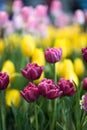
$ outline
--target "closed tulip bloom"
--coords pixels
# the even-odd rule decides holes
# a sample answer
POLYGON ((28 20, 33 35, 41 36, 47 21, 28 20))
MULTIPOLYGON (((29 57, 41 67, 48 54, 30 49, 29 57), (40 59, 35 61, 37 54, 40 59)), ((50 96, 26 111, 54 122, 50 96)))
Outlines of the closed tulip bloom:
POLYGON ((23 54, 27 57, 32 57, 34 53, 35 49, 36 46, 34 45, 36 44, 34 38, 30 35, 26 35, 22 38, 21 43, 21 49, 23 54))
POLYGON ((74 84, 69 80, 64 79, 66 78, 60 78, 59 83, 58 81, 58 86, 60 90, 60 91, 64 92, 62 94, 62 96, 73 96, 71 95, 75 94, 76 90, 75 91, 74 84))
POLYGON ((57 86, 54 82, 53 80, 44 78, 38 85, 38 88, 41 95, 49 99, 54 99, 60 96, 61 96, 62 92, 61 90, 60 92, 57 86))
POLYGON ((46 61, 50 63, 55 63, 59 61, 60 61, 60 60, 62 56, 62 49, 60 47, 59 49, 53 48, 48 48, 47 50, 46 48, 45 55, 46 61))
POLYGON ((20 103, 21 100, 20 93, 17 89, 10 89, 6 91, 5 99, 6 101, 6 105, 10 107, 11 107, 12 103, 15 107, 18 107, 20 103))
POLYGON ((82 82, 83 89, 86 90, 87 90, 87 77, 85 77, 82 82))
POLYGON ((21 72, 25 78, 32 80, 34 80, 39 79, 41 75, 43 70, 43 66, 39 66, 38 64, 34 63, 29 63, 27 64, 25 69, 21 69, 21 72))
POLYGON ((87 62, 87 47, 83 48, 82 49, 82 55, 85 62, 87 62))
POLYGON ((7 73, 4 73, 0 72, 0 90, 2 90, 6 89, 9 83, 9 77, 7 73))
POLYGON ((25 90, 20 91, 21 94, 24 99, 28 102, 33 102, 38 98, 40 94, 39 93, 38 87, 37 87, 33 84, 30 82, 28 84, 24 89, 25 90))
POLYGON ((81 109, 83 109, 86 113, 87 111, 87 92, 86 94, 82 96, 82 100, 80 101, 81 109))
POLYGON ((3 72, 7 72, 9 76, 10 81, 13 81, 14 79, 13 74, 14 76, 15 70, 15 66, 13 62, 9 60, 6 60, 3 65, 2 68, 1 72, 2 71, 3 72))

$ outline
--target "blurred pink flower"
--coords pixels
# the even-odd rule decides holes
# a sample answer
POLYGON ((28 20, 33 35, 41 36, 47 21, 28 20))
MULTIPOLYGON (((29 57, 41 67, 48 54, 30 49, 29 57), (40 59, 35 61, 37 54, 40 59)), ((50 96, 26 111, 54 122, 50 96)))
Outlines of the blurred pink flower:
POLYGON ((48 8, 46 5, 37 5, 35 9, 36 13, 38 17, 46 17, 47 16, 47 12, 48 8))
POLYGON ((21 11, 23 4, 22 0, 14 0, 12 7, 13 12, 15 13, 19 13, 21 11))
POLYGON ((85 23, 85 19, 84 12, 81 10, 79 9, 75 11, 74 18, 73 17, 74 22, 81 24, 84 24, 85 23))
POLYGON ((3 11, 0 11, 0 27, 5 27, 7 23, 9 18, 7 12, 3 11))
POLYGON ((28 18, 33 14, 31 13, 35 11, 34 10, 32 6, 24 6, 21 10, 21 14, 24 20, 27 22, 28 18))
POLYGON ((14 15, 12 21, 13 19, 13 24, 14 28, 18 30, 23 29, 24 23, 23 19, 21 14, 16 14, 14 15))
POLYGON ((50 11, 52 15, 58 15, 60 11, 61 13, 62 10, 62 4, 60 0, 53 0, 51 4, 50 11))

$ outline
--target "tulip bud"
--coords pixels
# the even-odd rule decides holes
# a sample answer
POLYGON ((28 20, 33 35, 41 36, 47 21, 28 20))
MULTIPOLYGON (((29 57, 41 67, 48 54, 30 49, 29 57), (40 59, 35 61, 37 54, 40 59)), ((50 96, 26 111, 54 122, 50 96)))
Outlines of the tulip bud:
POLYGON ((46 61, 50 63, 55 63, 59 61, 61 59, 62 55, 62 49, 61 48, 57 49, 55 48, 48 48, 47 50, 46 48, 45 55, 46 61))
POLYGON ((60 96, 61 96, 62 92, 63 91, 60 91, 56 84, 55 84, 53 80, 44 78, 38 85, 38 88, 41 95, 49 99, 54 99, 60 96))
POLYGON ((2 90, 6 89, 9 83, 9 77, 7 73, 4 73, 0 72, 0 90, 2 90))
POLYGON ((85 77, 82 82, 83 89, 87 90, 87 77, 85 77))
POLYGON ((73 83, 69 80, 67 80, 63 78, 61 78, 58 82, 58 86, 60 90, 60 91, 64 92, 61 94, 64 96, 73 96, 71 95, 75 94, 76 91, 73 83))
POLYGON ((33 84, 30 82, 29 83, 24 89, 25 90, 20 91, 22 97, 28 102, 34 102, 39 96, 39 92, 38 87, 37 87, 33 84))
POLYGON ((12 104, 16 107, 18 107, 18 106, 20 103, 20 92, 18 90, 14 89, 10 90, 7 90, 6 93, 6 98, 5 96, 7 106, 11 106, 12 104))
POLYGON ((87 47, 83 48, 82 49, 82 55, 85 62, 87 62, 87 47))
POLYGON ((27 64, 25 69, 21 69, 21 72, 25 78, 32 80, 36 80, 36 79, 40 78, 41 75, 43 70, 43 66, 40 66, 35 63, 29 63, 27 64))

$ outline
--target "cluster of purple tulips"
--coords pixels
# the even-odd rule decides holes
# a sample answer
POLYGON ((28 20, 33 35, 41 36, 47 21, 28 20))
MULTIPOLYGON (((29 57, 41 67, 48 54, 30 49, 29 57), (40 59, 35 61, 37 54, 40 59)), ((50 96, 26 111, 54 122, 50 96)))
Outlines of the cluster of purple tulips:
MULTIPOLYGON (((37 86, 31 82, 29 82, 27 86, 20 92, 23 97, 26 101, 31 102, 35 101, 39 96, 43 96, 48 99, 53 99, 57 98, 61 96, 72 96, 76 91, 75 87, 74 86, 73 82, 69 81, 71 80, 67 80, 64 78, 60 78, 60 79, 57 84, 53 79, 50 79, 44 78, 37 86)), ((21 73, 22 73, 24 77, 30 80, 32 80, 32 81, 37 79, 40 78, 41 75, 44 69, 44 67, 42 66, 40 66, 35 63, 29 63, 27 64, 25 69, 21 69, 21 73)), ((48 50, 47 48, 45 52, 44 55, 45 53, 45 58, 48 63, 54 64, 59 61, 61 60, 62 54, 62 50, 60 47, 59 49, 53 48, 48 48, 48 50)))

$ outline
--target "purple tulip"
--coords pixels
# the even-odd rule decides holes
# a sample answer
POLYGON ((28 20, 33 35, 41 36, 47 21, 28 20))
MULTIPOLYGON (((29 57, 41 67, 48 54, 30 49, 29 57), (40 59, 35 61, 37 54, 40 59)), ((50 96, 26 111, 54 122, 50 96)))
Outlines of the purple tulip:
POLYGON ((62 94, 62 96, 73 96, 71 95, 75 94, 76 90, 75 91, 74 84, 69 80, 67 80, 63 78, 61 78, 58 83, 58 86, 60 90, 60 91, 64 92, 62 94))
POLYGON ((50 63, 55 63, 59 61, 61 59, 62 55, 62 49, 61 48, 57 49, 55 48, 48 48, 47 50, 46 48, 45 55, 46 61, 50 63))
POLYGON ((9 83, 9 75, 8 77, 7 73, 3 72, 5 73, 0 72, 0 90, 2 90, 6 89, 9 83))
POLYGON ((21 69, 21 72, 25 78, 32 80, 36 80, 36 79, 40 78, 41 75, 44 68, 43 66, 40 66, 35 63, 29 63, 27 64, 25 69, 21 69))
POLYGON ((85 77, 82 82, 83 89, 86 90, 87 90, 87 77, 85 77))
POLYGON ((38 85, 38 88, 41 95, 49 99, 53 99, 58 97, 61 96, 62 92, 61 90, 60 92, 57 86, 54 82, 53 80, 44 78, 38 85))
POLYGON ((86 94, 82 96, 82 100, 80 101, 81 109, 83 109, 86 113, 87 111, 87 92, 86 94))
POLYGON ((40 94, 39 93, 38 87, 36 87, 33 83, 29 82, 27 86, 25 87, 23 91, 20 91, 21 94, 24 99, 28 102, 33 102, 38 98, 40 94))
POLYGON ((85 62, 87 62, 87 47, 83 48, 82 49, 82 55, 85 62))

